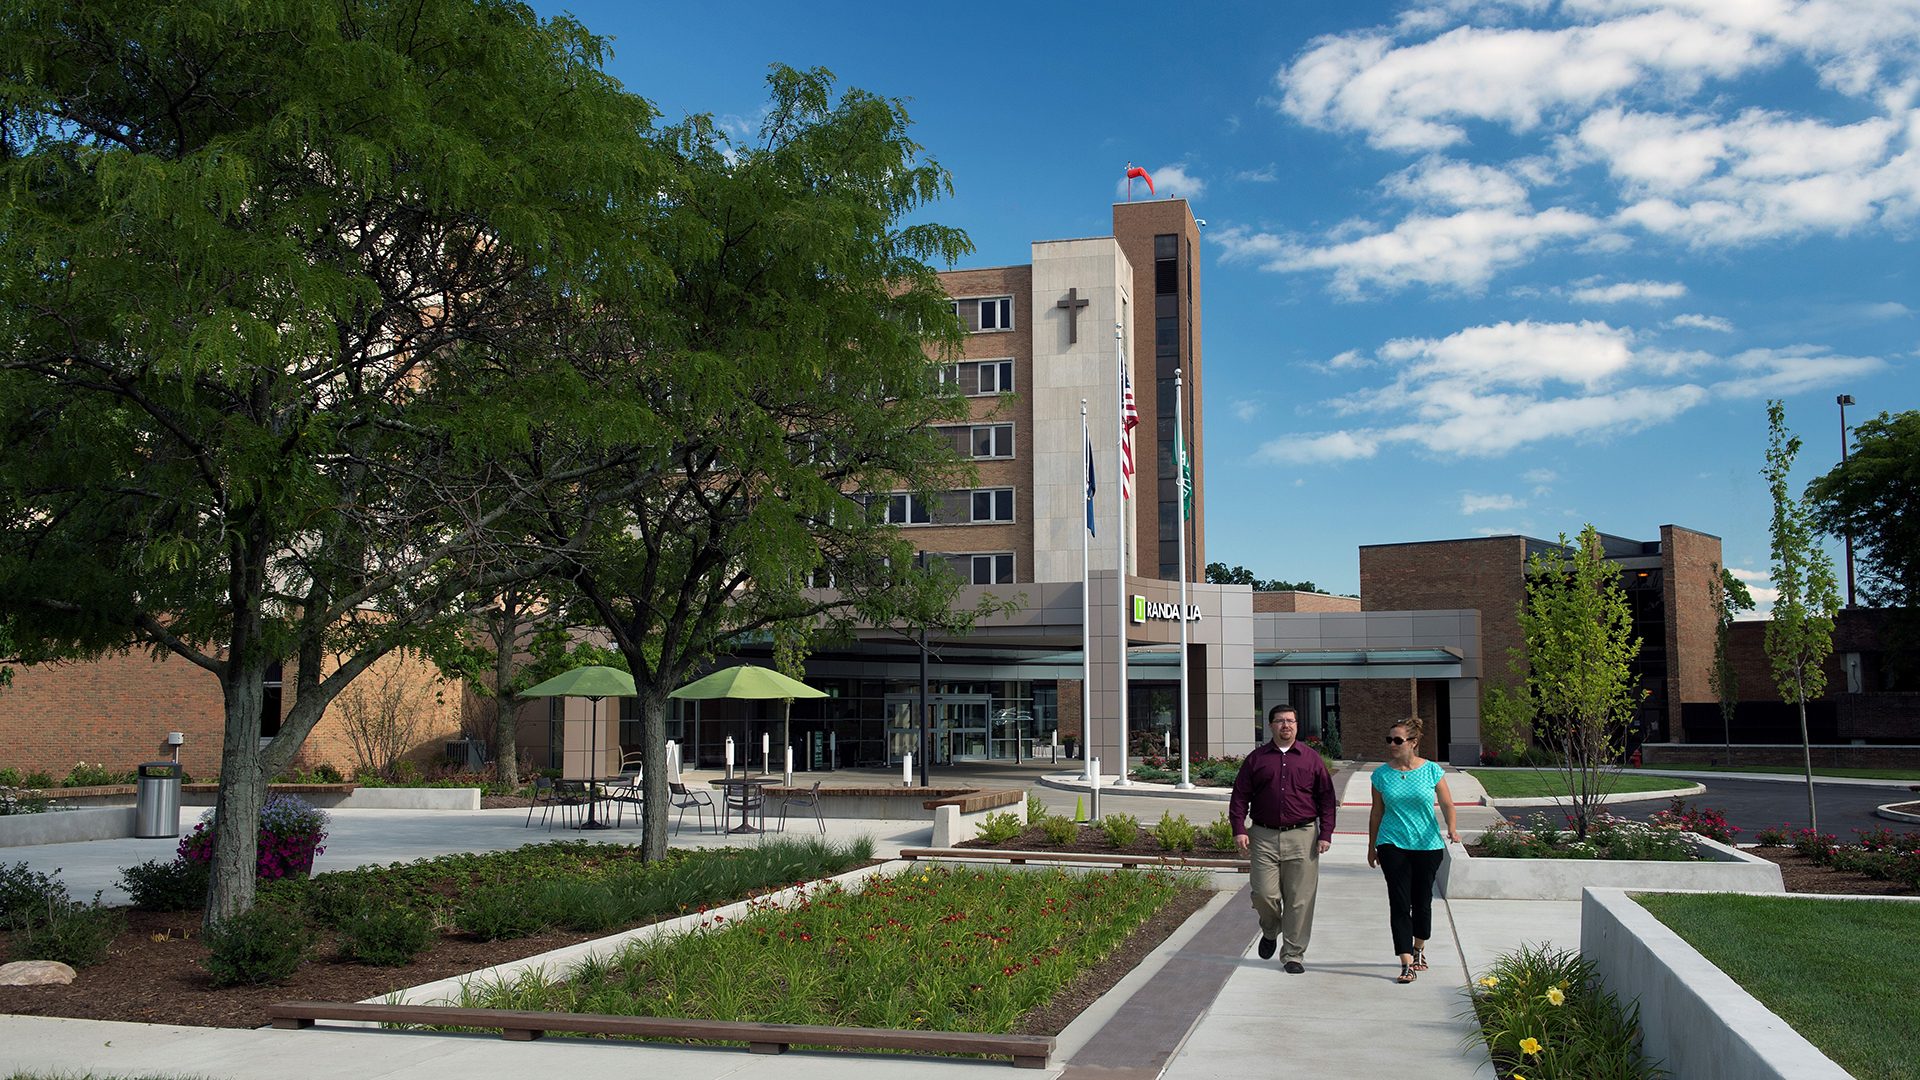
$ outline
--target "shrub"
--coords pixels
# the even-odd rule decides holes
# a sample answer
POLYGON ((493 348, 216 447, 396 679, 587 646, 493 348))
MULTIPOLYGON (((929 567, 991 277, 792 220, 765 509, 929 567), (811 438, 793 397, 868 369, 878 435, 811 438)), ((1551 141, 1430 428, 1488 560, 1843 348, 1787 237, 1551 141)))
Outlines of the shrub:
POLYGON ((346 959, 376 966, 404 966, 429 947, 435 939, 434 926, 429 918, 408 908, 369 904, 340 921, 340 955, 346 959))
POLYGON ((455 914, 454 925, 463 932, 488 941, 528 936, 546 929, 549 924, 531 904, 524 888, 510 884, 500 884, 474 890, 455 914))
POLYGON ((1047 815, 1046 807, 1039 797, 1029 793, 1026 798, 1024 819, 1026 823, 1036 824, 1047 815))
POLYGON ((0 927, 26 927, 48 919, 50 911, 71 905, 67 888, 56 877, 61 871, 55 870, 52 875, 35 872, 25 861, 0 867, 0 927))
POLYGON ((1784 824, 1776 828, 1767 828, 1758 830, 1755 835, 1756 842, 1759 846, 1782 847, 1788 845, 1789 827, 1784 824))
POLYGON ((0 816, 34 814, 46 812, 50 807, 50 800, 45 797, 29 791, 23 788, 0 785, 0 816))
POLYGON ((1213 822, 1209 823, 1203 830, 1203 834, 1209 846, 1214 850, 1226 852, 1233 852, 1237 850, 1237 844, 1232 826, 1225 811, 1222 811, 1213 822))
POLYGON ((207 930, 203 938, 208 954, 204 962, 216 985, 265 985, 285 982, 303 961, 312 943, 312 934, 305 920, 281 905, 257 903, 252 909, 223 920, 207 930))
POLYGON ((987 814, 978 825, 977 835, 979 839, 989 844, 1001 844, 1016 838, 1023 832, 1025 828, 1013 812, 987 814))
POLYGON ((21 773, 13 767, 0 767, 0 787, 15 788, 23 786, 21 773))
POLYGON ((1503 821, 1485 832, 1479 841, 1486 857, 1675 861, 1691 860, 1698 856, 1677 830, 1654 827, 1604 813, 1591 820, 1586 840, 1577 840, 1573 831, 1552 827, 1544 813, 1535 813, 1524 825, 1503 821))
POLYGON ((124 869, 119 882, 129 895, 133 908, 150 911, 180 911, 196 909, 204 905, 209 884, 209 866, 178 858, 166 863, 152 860, 124 869))
POLYGON ((36 770, 26 774, 23 778, 22 786, 30 789, 43 790, 55 787, 55 782, 51 774, 41 770, 36 770))
POLYGON ((1040 827, 1043 836, 1048 843, 1059 846, 1074 843, 1079 839, 1080 827, 1078 823, 1060 816, 1049 815, 1041 820, 1040 827))
POLYGON ((45 917, 28 922, 15 935, 13 951, 18 959, 59 961, 75 968, 91 966, 106 959, 111 944, 126 928, 125 916, 119 910, 102 906, 97 892, 91 904, 80 904, 63 899, 48 901, 45 917))
POLYGON ((1164 813, 1151 831, 1155 839, 1163 850, 1177 852, 1192 852, 1196 846, 1197 830, 1184 816, 1175 816, 1169 811, 1164 813))
POLYGON ((1569 951, 1557 951, 1545 946, 1527 946, 1501 957, 1471 988, 1471 1008, 1479 1029, 1475 1037, 1485 1040, 1497 1076, 1523 1075, 1529 1078, 1615 1078, 1637 1080, 1664 1075, 1654 1063, 1648 1062, 1640 1045, 1638 1003, 1623 1006, 1602 984, 1592 963, 1569 951))
POLYGON ((551 881, 542 883, 530 892, 528 907, 545 924, 583 932, 604 932, 629 921, 630 906, 605 882, 551 881))
POLYGON ((1713 808, 1688 805, 1683 797, 1672 797, 1670 807, 1651 815, 1651 822, 1655 827, 1690 832, 1723 843, 1732 843, 1734 835, 1742 830, 1726 822, 1723 811, 1713 808))
POLYGON ((1837 849, 1837 838, 1831 834, 1820 834, 1808 828, 1795 831, 1792 835, 1791 842, 1795 849, 1818 865, 1827 865, 1837 849))
POLYGON ((83 761, 77 763, 60 785, 64 787, 80 787, 101 786, 132 783, 134 778, 132 772, 115 773, 102 764, 90 764, 83 761))
POLYGON ((1104 816, 1099 823, 1099 827, 1110 844, 1117 848, 1125 848, 1135 843, 1138 839, 1141 827, 1137 818, 1131 814, 1115 813, 1104 816))

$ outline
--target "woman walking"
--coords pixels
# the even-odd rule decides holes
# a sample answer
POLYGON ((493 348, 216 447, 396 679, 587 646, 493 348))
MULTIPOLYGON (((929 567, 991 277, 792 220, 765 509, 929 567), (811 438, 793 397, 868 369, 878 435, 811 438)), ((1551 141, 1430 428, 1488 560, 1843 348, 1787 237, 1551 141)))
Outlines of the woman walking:
POLYGON ((1422 723, 1416 718, 1393 725, 1388 732, 1388 760, 1372 773, 1372 807, 1369 825, 1368 864, 1382 868, 1388 888, 1393 945, 1402 966, 1397 983, 1411 984, 1428 965, 1423 949, 1431 934, 1433 885, 1447 842, 1459 843, 1455 808, 1440 765, 1417 756, 1422 723), (1433 809, 1437 797, 1447 827, 1443 839, 1433 809))

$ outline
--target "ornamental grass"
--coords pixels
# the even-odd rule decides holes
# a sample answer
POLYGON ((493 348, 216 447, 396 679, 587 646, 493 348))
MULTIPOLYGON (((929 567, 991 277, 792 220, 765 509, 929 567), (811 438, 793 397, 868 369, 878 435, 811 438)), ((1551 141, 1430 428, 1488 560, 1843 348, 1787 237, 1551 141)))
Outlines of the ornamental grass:
POLYGON ((806 889, 789 908, 757 900, 745 916, 705 915, 694 931, 632 943, 610 959, 587 963, 556 979, 534 972, 508 981, 464 989, 462 1006, 786 1023, 1002 1033, 1099 962, 1181 890, 1201 887, 1192 879, 1159 871, 1083 874, 926 866, 869 878, 857 893, 830 882, 806 889))

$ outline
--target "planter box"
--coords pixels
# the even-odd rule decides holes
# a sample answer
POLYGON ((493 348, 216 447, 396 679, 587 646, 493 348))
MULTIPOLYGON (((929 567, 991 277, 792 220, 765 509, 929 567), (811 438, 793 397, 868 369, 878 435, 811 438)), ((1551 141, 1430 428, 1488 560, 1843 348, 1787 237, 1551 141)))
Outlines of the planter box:
MULTIPOLYGON (((991 794, 974 787, 896 787, 876 786, 854 787, 821 787, 820 815, 827 818, 935 821, 938 803, 991 794)), ((764 791, 770 802, 787 796, 804 797, 811 793, 812 786, 797 784, 793 787, 771 786, 764 791)), ((1006 800, 1007 805, 1023 804, 1025 791, 1015 791, 1006 800)), ((811 810, 799 809, 793 814, 808 815, 811 810)))
POLYGON ((1509 858, 1474 858, 1460 845, 1448 845, 1436 882, 1439 894, 1449 899, 1579 900, 1586 887, 1658 890, 1686 890, 1780 894, 1785 889, 1778 865, 1706 838, 1687 836, 1704 859, 1684 862, 1509 858))
MULTIPOLYGON (((56 810, 34 814, 0 816, 0 848, 133 837, 135 825, 135 809, 131 806, 56 810)), ((175 838, 165 838, 170 846, 175 838)))
MULTIPOLYGON (((480 810, 481 791, 477 788, 362 787, 352 784, 270 784, 270 794, 294 794, 316 808, 328 809, 480 810)), ((183 786, 182 802, 184 806, 208 807, 216 804, 218 784, 192 784, 183 786)))
MULTIPOLYGON (((1697 1080, 1841 1080, 1851 1076, 1622 890, 1588 889, 1582 901, 1580 955, 1594 963, 1607 986, 1623 1000, 1638 999, 1645 1049, 1673 1076, 1697 1080)), ((1916 901, 1874 896, 1873 900, 1916 901)))

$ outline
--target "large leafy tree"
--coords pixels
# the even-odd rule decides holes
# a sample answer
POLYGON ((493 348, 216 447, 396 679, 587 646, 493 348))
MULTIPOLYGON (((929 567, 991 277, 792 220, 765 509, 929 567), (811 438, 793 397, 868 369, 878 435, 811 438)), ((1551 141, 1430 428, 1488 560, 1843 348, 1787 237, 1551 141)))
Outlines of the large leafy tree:
POLYGON ((1834 617, 1841 604, 1832 563, 1816 532, 1814 507, 1807 498, 1792 496, 1788 478, 1802 441, 1787 430, 1783 404, 1778 400, 1768 402, 1769 440, 1762 475, 1767 481, 1772 504, 1770 535, 1772 563, 1771 576, 1776 593, 1763 641, 1781 699, 1796 704, 1801 730, 1810 827, 1817 831, 1817 812, 1805 702, 1822 694, 1825 686, 1824 662, 1832 651, 1834 617))
POLYGON ((551 504, 549 544, 585 547, 571 585, 595 608, 634 676, 645 737, 643 847, 651 857, 666 851, 664 741, 668 693, 744 638, 793 622, 886 624, 943 617, 956 579, 913 570, 912 546, 856 493, 936 490, 956 480, 958 460, 929 424, 964 417, 964 401, 939 384, 928 355, 956 345, 960 330, 930 262, 952 262, 970 249, 963 233, 905 219, 950 187, 945 170, 920 157, 901 104, 852 90, 836 96, 828 73, 776 68, 770 76, 771 102, 757 144, 733 145, 703 116, 665 133, 674 157, 654 228, 660 255, 676 276, 672 286, 646 307, 622 313, 622 333, 578 363, 633 412, 632 428, 662 435, 637 446, 618 475, 634 477, 627 496, 605 501, 601 487, 576 489, 551 504), (581 525, 595 505, 599 520, 581 525))
MULTIPOLYGON (((539 563, 499 529, 534 492, 496 468, 502 453, 537 453, 551 428, 594 429, 599 398, 547 358, 557 334, 648 267, 624 211, 654 193, 649 108, 600 71, 604 43, 567 18, 542 21, 522 5, 491 0, 15 0, 0 16, 0 470, 0 624, 12 623, 16 659, 30 662, 142 646, 203 668, 222 688, 225 729, 209 922, 243 911, 254 897, 255 820, 268 775, 287 764, 335 694, 380 655, 438 629, 468 595, 493 589, 539 563), (293 702, 270 745, 260 745, 263 673, 282 660, 295 670, 293 702)), ((571 466, 553 459, 544 476, 564 480, 571 466)))
POLYGON ((1854 430, 1854 445, 1846 460, 1810 483, 1805 491, 1820 528, 1830 535, 1850 534, 1860 553, 1860 565, 1864 572, 1859 588, 1870 605, 1920 609, 1920 410, 1893 414, 1884 413, 1858 424, 1854 430))
POLYGON ((1524 659, 1521 713, 1536 718, 1536 729, 1560 756, 1560 769, 1567 794, 1566 808, 1577 836, 1583 840, 1618 777, 1624 734, 1643 693, 1630 667, 1642 643, 1632 632, 1631 608, 1619 580, 1619 568, 1607 560, 1597 530, 1589 523, 1570 546, 1563 534, 1558 547, 1541 551, 1529 559, 1526 594, 1517 615, 1525 646, 1512 657, 1518 676, 1524 659))

